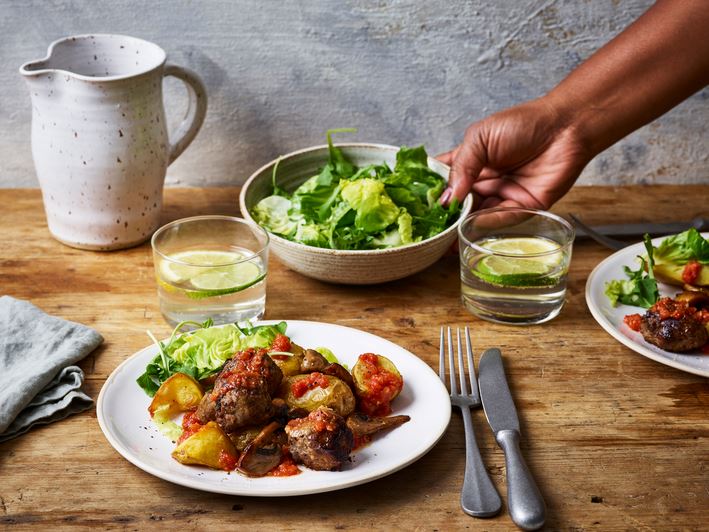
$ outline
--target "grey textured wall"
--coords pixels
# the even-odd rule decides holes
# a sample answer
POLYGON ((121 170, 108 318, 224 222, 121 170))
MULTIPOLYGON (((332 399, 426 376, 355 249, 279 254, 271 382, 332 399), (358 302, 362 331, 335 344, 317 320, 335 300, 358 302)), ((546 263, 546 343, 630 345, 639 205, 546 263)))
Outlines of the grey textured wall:
MULTIPOLYGON (((169 60, 196 70, 206 82, 210 99, 207 121, 195 142, 168 170, 168 185, 223 185, 240 183, 258 167, 282 153, 323 142, 326 128, 355 126, 360 131, 346 139, 411 145, 422 143, 433 153, 448 149, 461 139, 467 124, 487 114, 544 93, 584 59, 649 7, 651 0, 450 0, 437 2, 414 0, 236 0, 180 0, 42 1, 0 0, 0 187, 37 186, 29 145, 31 111, 29 95, 16 69, 21 63, 44 56, 49 42, 65 35, 93 32, 124 33, 156 42, 168 52, 169 60)), ((708 128, 709 120, 709 89, 705 89, 668 114, 619 143, 595 159, 582 175, 582 183, 612 183, 709 182, 708 128)), ((174 125, 185 101, 181 85, 167 81, 166 88, 167 109, 174 125)))

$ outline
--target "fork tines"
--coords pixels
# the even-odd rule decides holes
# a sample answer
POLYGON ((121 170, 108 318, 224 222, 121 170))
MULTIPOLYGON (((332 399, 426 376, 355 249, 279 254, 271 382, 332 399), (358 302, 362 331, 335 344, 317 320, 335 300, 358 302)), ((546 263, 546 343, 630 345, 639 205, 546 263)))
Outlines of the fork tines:
POLYGON ((449 370, 449 380, 451 397, 455 396, 470 399, 469 406, 475 406, 480 404, 479 390, 474 365, 469 329, 466 325, 465 330, 466 355, 468 374, 470 385, 470 393, 468 390, 467 380, 465 377, 465 367, 461 342, 461 331, 458 327, 456 331, 457 341, 457 371, 453 349, 453 343, 451 327, 441 328, 440 339, 439 376, 445 385, 446 380, 445 377, 446 355, 444 329, 447 329, 447 354, 449 370), (459 376, 460 393, 458 393, 458 384, 456 381, 456 372, 459 376))

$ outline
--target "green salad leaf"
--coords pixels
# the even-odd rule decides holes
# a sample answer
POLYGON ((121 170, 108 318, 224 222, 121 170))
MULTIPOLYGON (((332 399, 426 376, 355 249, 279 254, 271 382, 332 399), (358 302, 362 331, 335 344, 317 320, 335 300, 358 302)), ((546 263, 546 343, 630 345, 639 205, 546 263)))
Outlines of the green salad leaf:
POLYGON ((230 324, 219 327, 212 327, 212 322, 209 320, 201 324, 193 322, 181 322, 174 330, 169 340, 165 342, 159 342, 149 333, 159 350, 159 354, 148 364, 144 373, 137 379, 137 383, 148 395, 153 396, 164 381, 175 373, 184 373, 199 381, 219 371, 226 361, 237 352, 250 347, 261 348, 269 348, 278 334, 285 334, 287 325, 284 321, 274 325, 250 326, 239 326, 239 324, 230 324), (180 334, 180 330, 187 325, 197 325, 198 329, 180 334))
POLYGON ((455 199, 446 208, 437 202, 446 185, 445 180, 428 167, 428 155, 423 147, 408 148, 403 146, 398 152, 394 169, 383 163, 359 168, 352 164, 332 142, 332 133, 356 131, 351 129, 327 131, 329 160, 317 175, 311 176, 290 194, 278 186, 276 178, 277 164, 273 176, 273 194, 263 199, 250 212, 256 221, 270 232, 291 240, 316 247, 339 249, 373 249, 394 247, 420 241, 440 233, 456 220, 460 212, 460 203, 455 199))
POLYGON ((646 308, 651 307, 659 299, 659 292, 653 271, 654 263, 653 253, 654 249, 650 237, 646 234, 644 238, 644 244, 648 254, 646 258, 639 256, 640 266, 636 271, 626 266, 623 268, 628 279, 624 280, 613 280, 606 283, 605 293, 614 308, 619 303, 646 308))
POLYGON ((704 265, 709 264, 709 243, 694 227, 686 231, 664 239, 655 250, 655 256, 658 261, 671 262, 679 264, 685 264, 691 260, 694 260, 704 265))

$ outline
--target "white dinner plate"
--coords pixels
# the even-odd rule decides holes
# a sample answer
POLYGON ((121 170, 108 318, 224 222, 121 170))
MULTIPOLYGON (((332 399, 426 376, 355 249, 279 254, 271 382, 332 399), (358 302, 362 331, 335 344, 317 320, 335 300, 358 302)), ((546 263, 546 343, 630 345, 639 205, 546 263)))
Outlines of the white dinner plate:
MULTIPOLYGON (((587 280, 585 295, 588 307, 596 321, 614 338, 636 352, 658 362, 691 373, 709 377, 709 355, 698 353, 690 353, 684 354, 669 352, 645 341, 641 334, 630 329, 623 321, 625 315, 646 312, 643 308, 619 304, 614 309, 604 292, 606 283, 615 279, 627 279, 622 266, 628 266, 637 271, 639 263, 636 257, 647 254, 643 242, 626 247, 615 253, 596 266, 587 280)), ((673 296, 681 291, 680 287, 672 286, 657 282, 661 296, 673 296)), ((653 239, 653 245, 657 246, 664 238, 653 239)), ((706 239, 709 234, 703 233, 706 239)))
POLYGON ((287 335, 296 343, 304 347, 329 347, 341 362, 351 368, 360 354, 370 352, 386 356, 397 366, 404 380, 403 390, 393 403, 393 414, 408 414, 411 421, 390 431, 374 436, 372 443, 353 452, 351 463, 346 463, 341 472, 312 471, 300 465, 301 473, 290 477, 248 478, 236 472, 215 471, 202 467, 182 465, 170 457, 175 445, 159 432, 151 420, 147 410, 151 400, 135 381, 158 352, 155 346, 142 349, 121 364, 109 377, 100 392, 97 404, 97 415, 100 426, 109 442, 124 458, 145 471, 162 479, 191 488, 212 492, 248 496, 292 496, 337 490, 371 481, 400 470, 420 458, 434 446, 447 428, 452 413, 449 395, 436 374, 429 366, 410 352, 383 338, 351 328, 331 324, 303 321, 288 321, 287 335))

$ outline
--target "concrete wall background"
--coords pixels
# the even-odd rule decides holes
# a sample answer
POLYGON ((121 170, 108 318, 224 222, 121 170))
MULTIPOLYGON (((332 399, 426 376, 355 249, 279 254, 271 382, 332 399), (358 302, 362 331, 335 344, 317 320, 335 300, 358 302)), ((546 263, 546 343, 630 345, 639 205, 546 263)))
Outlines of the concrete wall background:
MULTIPOLYGON (((0 187, 37 187, 29 146, 31 112, 29 94, 16 69, 24 62, 44 56, 49 42, 66 35, 97 32, 124 33, 156 42, 168 52, 168 60, 194 69, 205 79, 211 104, 206 122, 195 142, 168 170, 168 185, 193 186, 238 184, 264 163, 288 151, 324 142, 325 129, 337 127, 357 127, 360 131, 343 139, 410 145, 424 143, 431 154, 454 147, 470 122, 503 108, 544 93, 573 68, 650 6, 651 0, 451 0, 443 3, 412 0, 206 0, 202 1, 172 0, 140 1, 0 0, 0 187)), ((668 114, 630 136, 596 158, 583 173, 581 184, 606 184, 678 182, 692 183, 709 182, 709 89, 704 89, 668 114)), ((165 82, 168 114, 175 124, 186 100, 179 82, 165 82)))

